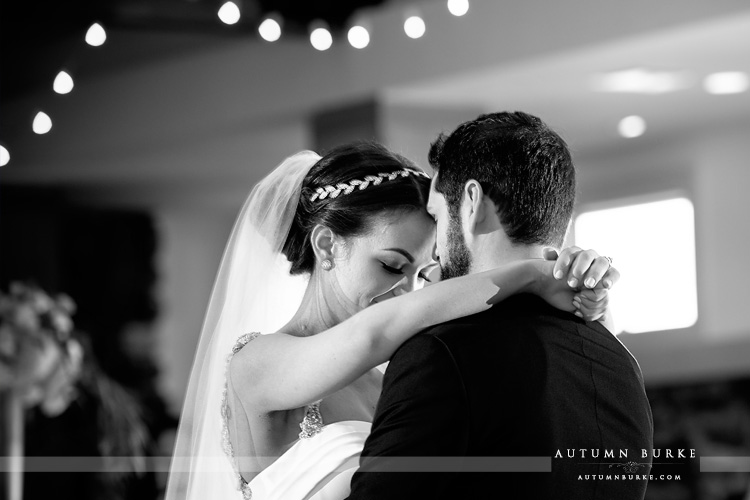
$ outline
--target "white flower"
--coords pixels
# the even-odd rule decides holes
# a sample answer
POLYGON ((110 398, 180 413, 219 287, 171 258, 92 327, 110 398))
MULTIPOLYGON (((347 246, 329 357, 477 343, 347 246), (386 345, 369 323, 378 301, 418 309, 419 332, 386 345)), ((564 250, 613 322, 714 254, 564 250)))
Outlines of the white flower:
POLYGON ((2 325, 0 328, 0 355, 8 357, 12 357, 16 355, 17 349, 17 339, 16 339, 12 329, 7 325, 2 325))
POLYGON ((69 315, 73 315, 76 310, 76 305, 72 298, 66 294, 57 294, 56 300, 57 306, 67 313, 69 315))
POLYGON ((14 312, 14 316, 13 321, 18 328, 29 332, 35 332, 39 330, 40 326, 39 318, 33 308, 29 305, 24 303, 19 305, 17 309, 14 312))
POLYGON ((65 334, 69 334, 73 328, 73 322, 68 316, 61 312, 55 310, 50 314, 51 323, 55 331, 65 334))
POLYGON ((43 292, 37 290, 37 291, 32 292, 31 299, 32 305, 34 309, 37 313, 42 314, 49 312, 53 307, 54 303, 50 297, 43 292))

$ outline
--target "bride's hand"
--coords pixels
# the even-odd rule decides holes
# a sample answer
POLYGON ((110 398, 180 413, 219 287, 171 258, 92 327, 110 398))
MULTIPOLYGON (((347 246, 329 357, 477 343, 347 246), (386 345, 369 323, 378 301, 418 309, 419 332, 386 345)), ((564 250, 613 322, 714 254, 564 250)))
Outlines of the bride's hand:
POLYGON ((554 248, 548 248, 544 250, 544 259, 555 261, 553 269, 553 276, 558 280, 565 280, 570 287, 578 290, 609 289, 620 279, 620 273, 611 265, 611 261, 606 257, 601 256, 594 250, 583 250, 575 245, 564 249, 558 254, 554 248))
POLYGON ((546 272, 538 287, 539 295, 555 307, 574 313, 578 316, 589 321, 605 321, 607 315, 608 291, 619 279, 620 275, 607 258, 600 256, 593 250, 584 251, 578 247, 568 247, 558 254, 554 249, 545 249, 544 256, 547 261, 543 267, 546 272))

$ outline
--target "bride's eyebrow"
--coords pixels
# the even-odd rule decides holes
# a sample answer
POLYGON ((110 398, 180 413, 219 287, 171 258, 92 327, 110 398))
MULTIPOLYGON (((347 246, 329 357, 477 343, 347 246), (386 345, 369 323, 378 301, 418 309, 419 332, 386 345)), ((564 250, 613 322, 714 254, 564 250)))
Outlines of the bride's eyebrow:
POLYGON ((407 251, 403 249, 399 248, 386 248, 385 251, 393 251, 399 253, 405 257, 409 262, 410 264, 414 263, 415 260, 413 256, 407 251))

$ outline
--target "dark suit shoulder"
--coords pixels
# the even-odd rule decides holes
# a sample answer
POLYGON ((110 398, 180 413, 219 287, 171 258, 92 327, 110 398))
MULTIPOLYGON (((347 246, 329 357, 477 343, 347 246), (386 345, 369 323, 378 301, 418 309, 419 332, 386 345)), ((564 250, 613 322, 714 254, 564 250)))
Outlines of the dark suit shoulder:
POLYGON ((597 349, 605 349, 616 353, 623 358, 635 363, 635 360, 622 343, 599 322, 587 322, 570 313, 556 309, 545 302, 540 298, 532 295, 522 294, 510 298, 484 312, 440 324, 425 330, 423 334, 438 337, 450 350, 472 345, 478 348, 493 346, 504 349, 515 349, 520 347, 541 344, 579 343, 583 341, 588 343, 595 344, 597 349))
POLYGON ((444 365, 444 369, 457 375, 457 370, 456 361, 450 348, 442 337, 434 332, 425 331, 412 337, 406 341, 395 351, 390 360, 386 375, 395 373, 401 370, 412 370, 416 367, 427 364, 434 365, 444 365))

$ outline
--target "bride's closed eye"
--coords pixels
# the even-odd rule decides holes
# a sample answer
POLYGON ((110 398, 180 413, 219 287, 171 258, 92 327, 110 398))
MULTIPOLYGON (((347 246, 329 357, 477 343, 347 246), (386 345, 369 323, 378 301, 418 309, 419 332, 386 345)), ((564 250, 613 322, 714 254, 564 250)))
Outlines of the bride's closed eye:
MULTIPOLYGON (((381 262, 382 267, 388 272, 392 274, 401 275, 405 274, 403 273, 405 272, 401 269, 395 268, 381 262)), ((419 273, 418 277, 427 282, 433 282, 423 273, 419 273)))

